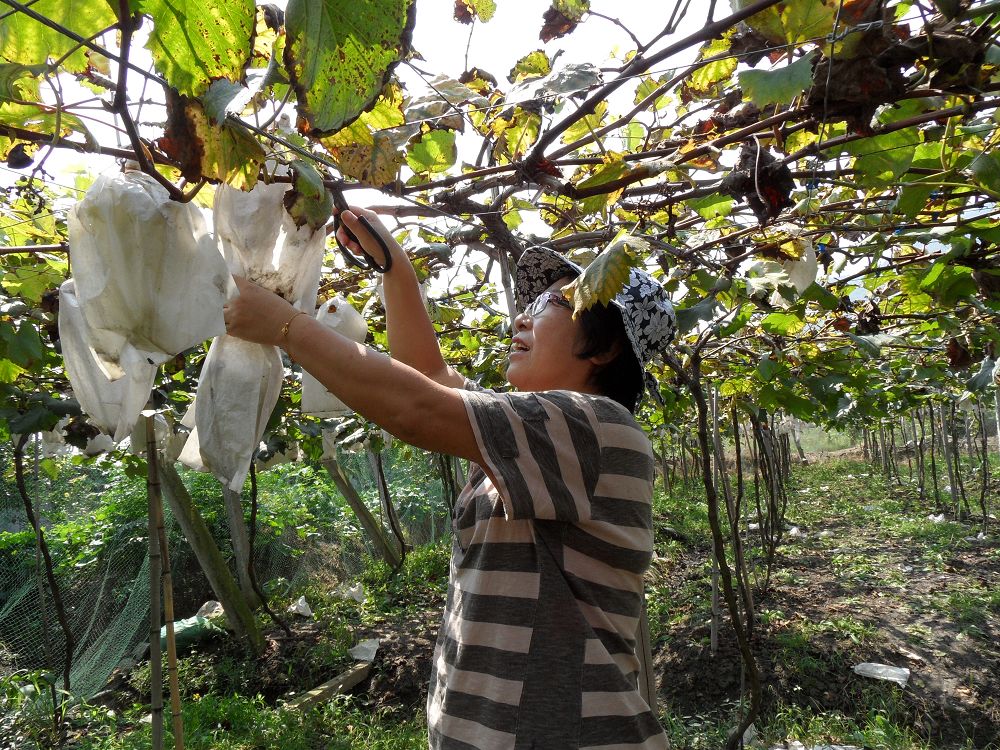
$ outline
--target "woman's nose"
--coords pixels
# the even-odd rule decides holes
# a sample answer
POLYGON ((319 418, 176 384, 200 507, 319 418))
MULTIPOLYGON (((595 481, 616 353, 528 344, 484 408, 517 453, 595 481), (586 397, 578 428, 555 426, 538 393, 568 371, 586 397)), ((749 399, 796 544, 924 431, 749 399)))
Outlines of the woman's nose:
POLYGON ((522 311, 514 319, 514 329, 518 331, 527 329, 529 326, 531 321, 531 317, 522 311))

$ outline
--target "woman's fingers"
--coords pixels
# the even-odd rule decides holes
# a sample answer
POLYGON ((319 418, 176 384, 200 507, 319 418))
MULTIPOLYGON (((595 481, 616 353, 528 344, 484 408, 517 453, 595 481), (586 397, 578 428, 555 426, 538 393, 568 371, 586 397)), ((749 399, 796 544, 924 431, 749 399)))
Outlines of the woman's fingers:
POLYGON ((386 257, 379 242, 360 220, 359 216, 364 216, 376 232, 380 232, 382 228, 381 222, 374 212, 353 207, 341 213, 342 224, 338 236, 343 233, 345 225, 357 238, 360 244, 343 242, 344 246, 357 254, 361 248, 376 261, 379 265, 384 266, 386 262, 386 257))

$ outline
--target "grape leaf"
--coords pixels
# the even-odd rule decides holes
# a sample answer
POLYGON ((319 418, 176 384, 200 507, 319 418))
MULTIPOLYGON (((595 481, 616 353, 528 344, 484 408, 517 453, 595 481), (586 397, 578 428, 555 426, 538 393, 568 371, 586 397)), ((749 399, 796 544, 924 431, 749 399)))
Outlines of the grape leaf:
POLYGON ((332 197, 324 184, 322 176, 312 165, 302 160, 295 160, 291 165, 295 177, 292 189, 285 192, 284 205, 298 228, 308 224, 315 232, 326 225, 332 214, 333 204, 332 197))
POLYGON ((590 0, 554 0, 552 6, 543 13, 543 27, 540 33, 540 37, 543 42, 547 42, 553 39, 567 35, 573 31, 582 17, 590 8, 590 0))
POLYGON ((153 27, 146 45, 152 56, 156 68, 171 86, 186 96, 199 96, 205 92, 213 80, 222 79, 239 82, 244 78, 244 69, 251 53, 251 41, 255 27, 256 9, 253 0, 227 0, 223 2, 205 2, 201 0, 139 0, 137 10, 152 17, 153 27))
MULTIPOLYGON (((43 65, 49 58, 58 59, 68 55, 62 62, 61 70, 70 73, 80 73, 88 68, 87 48, 72 39, 24 14, 5 8, 0 25, 0 57, 10 62, 26 65, 43 65)), ((102 0, 38 0, 30 5, 33 11, 84 38, 89 38, 116 23, 116 16, 109 3, 102 0)))
POLYGON ((229 121, 217 126, 212 123, 200 101, 173 94, 167 98, 168 121, 164 136, 156 143, 173 160, 177 162, 185 179, 192 183, 204 179, 210 182, 226 182, 239 189, 250 189, 255 184, 259 170, 265 159, 265 153, 259 143, 244 130, 229 121))
MULTIPOLYGON (((785 0, 750 17, 746 23, 755 31, 760 34, 773 44, 805 42, 814 39, 824 37, 832 32, 838 8, 838 2, 827 0, 785 0)), ((730 0, 734 11, 742 9, 752 4, 753 0, 730 0)))
POLYGON ((37 96, 37 88, 26 89, 21 79, 39 76, 49 68, 45 65, 35 65, 29 66, 18 63, 0 64, 0 101, 7 100, 23 100, 37 96))
POLYGON ((455 19, 462 23, 471 23, 476 18, 485 23, 490 21, 493 17, 496 11, 496 5, 495 0, 455 0, 455 19))
POLYGON ((508 75, 508 81, 515 84, 524 81, 531 80, 548 75, 551 71, 551 62, 543 50, 535 50, 521 57, 515 64, 508 75))
POLYGON ((810 54, 780 69, 768 71, 751 70, 739 72, 738 76, 741 88, 754 104, 760 107, 773 103, 784 104, 790 103, 794 98, 812 85, 812 66, 814 55, 810 54))
POLYGON ((374 104, 396 63, 408 52, 415 18, 415 2, 411 0, 369 0, 361 4, 348 0, 289 0, 285 16, 288 39, 284 50, 285 66, 297 96, 301 130, 316 135, 329 134, 348 125, 374 104))
POLYGON ((793 335, 803 329, 805 324, 800 316, 790 313, 771 313, 762 320, 760 325, 763 330, 773 335, 783 335, 781 336, 793 335))
POLYGON ((590 308, 596 304, 609 304, 624 287, 629 277, 635 256, 649 251, 648 243, 636 237, 626 235, 610 243, 608 248, 594 259, 575 280, 564 288, 564 293, 572 300, 574 307, 573 313, 574 319, 581 312, 590 308))
POLYGON ((405 125, 405 119, 401 110, 402 94, 396 87, 388 87, 371 110, 362 114, 355 122, 320 141, 344 175, 375 186, 383 186, 396 180, 402 165, 406 163, 405 146, 410 137, 417 132, 418 125, 405 125))
POLYGON ((457 153, 455 139, 455 132, 450 130, 434 130, 423 134, 420 138, 411 144, 406 156, 406 160, 411 169, 418 174, 428 174, 444 172, 454 164, 457 158, 457 153))

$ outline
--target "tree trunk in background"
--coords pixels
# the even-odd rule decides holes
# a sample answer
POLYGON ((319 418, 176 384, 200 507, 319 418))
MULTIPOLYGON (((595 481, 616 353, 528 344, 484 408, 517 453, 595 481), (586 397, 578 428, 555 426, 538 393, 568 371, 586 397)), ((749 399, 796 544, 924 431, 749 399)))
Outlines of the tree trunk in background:
POLYGON ((936 452, 937 446, 937 429, 934 413, 933 405, 928 402, 928 420, 931 438, 931 447, 930 451, 931 461, 932 484, 934 493, 934 501, 935 509, 940 511, 941 507, 937 466, 936 452))
POLYGON ((250 573, 250 560, 253 553, 250 547, 249 536, 242 505, 242 494, 234 491, 227 486, 223 486, 222 491, 232 542, 239 586, 248 604, 253 608, 257 608, 262 603, 254 588, 250 573))
POLYGON ((943 457, 946 464, 949 481, 949 489, 952 507, 957 518, 960 509, 957 485, 952 457, 952 447, 951 432, 948 425, 948 408, 943 404, 939 409, 939 425, 941 440, 943 457))
POLYGON ((395 569, 401 564, 402 558, 394 543, 389 540, 378 521, 372 514, 347 476, 339 462, 335 458, 330 457, 322 459, 321 463, 356 516, 376 548, 379 556, 391 567, 395 569))
POLYGON ((405 556, 407 547, 395 508, 391 498, 390 490, 385 476, 382 453, 381 451, 376 452, 369 448, 366 452, 370 467, 375 481, 386 522, 395 538, 400 552, 400 564, 405 556))
POLYGON ((966 495, 964 484, 959 443, 955 425, 957 421, 957 405, 952 401, 950 409, 949 431, 951 460, 953 465, 953 474, 957 488, 957 498, 955 502, 955 517, 960 519, 963 505, 967 513, 971 514, 971 512, 966 495))
POLYGON ((980 508, 983 515, 983 525, 984 531, 988 526, 987 498, 990 482, 990 473, 987 430, 985 422, 985 412, 980 399, 976 400, 976 412, 979 429, 979 443, 981 467, 980 466, 981 484, 979 502, 980 508))
POLYGON ((923 417, 921 409, 917 408, 911 412, 910 416, 914 435, 916 465, 919 499, 918 501, 922 504, 926 498, 925 471, 926 470, 925 447, 925 435, 923 417), (918 438, 917 436, 917 425, 918 421, 920 430, 918 438))
POLYGON ((264 648, 264 642, 253 613, 203 519, 195 506, 187 489, 173 465, 168 462, 164 462, 159 465, 161 483, 165 498, 191 547, 217 598, 224 608, 227 620, 239 638, 245 641, 254 655, 260 655, 264 648))

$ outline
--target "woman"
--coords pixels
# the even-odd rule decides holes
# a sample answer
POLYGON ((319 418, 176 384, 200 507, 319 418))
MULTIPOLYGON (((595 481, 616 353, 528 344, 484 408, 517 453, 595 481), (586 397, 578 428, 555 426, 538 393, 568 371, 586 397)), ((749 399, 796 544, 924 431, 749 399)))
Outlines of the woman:
POLYGON ((475 465, 455 507, 453 552, 447 602, 436 649, 427 705, 430 748, 452 749, 666 748, 666 737, 637 689, 636 635, 642 600, 642 577, 652 555, 651 507, 653 468, 651 445, 632 415, 644 389, 644 366, 672 339, 676 319, 660 284, 637 270, 611 306, 597 306, 573 319, 571 306, 560 290, 581 272, 580 267, 541 247, 527 250, 517 264, 516 290, 524 311, 515 318, 507 376, 516 392, 502 394, 480 389, 444 363, 410 263, 373 212, 353 208, 341 214, 342 223, 360 239, 360 248, 341 230, 340 240, 357 253, 362 249, 384 266, 386 258, 357 217, 364 215, 386 241, 394 262, 383 278, 390 358, 343 338, 264 289, 239 279, 240 294, 224 311, 229 334, 280 347, 348 405, 399 438, 421 448, 465 458, 475 465))

